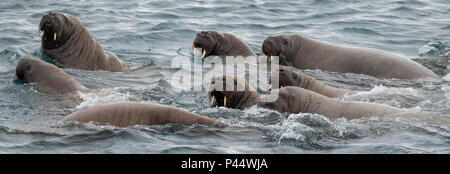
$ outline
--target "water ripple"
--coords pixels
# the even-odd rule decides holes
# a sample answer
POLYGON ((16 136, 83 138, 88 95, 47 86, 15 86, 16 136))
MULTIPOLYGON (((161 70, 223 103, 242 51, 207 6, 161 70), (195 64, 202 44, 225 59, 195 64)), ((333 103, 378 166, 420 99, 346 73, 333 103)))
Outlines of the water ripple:
MULTIPOLYGON (((394 0, 326 0, 276 1, 262 0, 240 1, 199 0, 187 1, 176 0, 164 1, 93 1, 67 0, 56 2, 50 0, 23 2, 5 1, 0 8, 0 153, 446 153, 450 152, 448 125, 407 121, 403 119, 375 118, 331 121, 320 115, 302 114, 284 114, 255 107, 244 110, 236 110, 224 108, 209 108, 206 91, 183 92, 175 91, 169 78, 176 71, 168 67, 176 56, 196 63, 191 54, 192 40, 197 32, 204 30, 215 30, 235 34, 259 54, 263 40, 269 36, 279 34, 302 34, 315 39, 340 45, 375 48, 414 58, 420 58, 422 63, 448 80, 448 66, 450 33, 449 16, 450 8, 446 0, 394 0), (85 99, 85 103, 75 103, 58 96, 36 91, 33 85, 26 85, 14 79, 14 67, 22 57, 31 56, 50 61, 42 52, 37 26, 42 15, 54 10, 73 15, 80 19, 92 35, 106 50, 116 53, 120 59, 132 63, 136 70, 128 72, 89 71, 63 68, 63 70, 91 89, 100 90, 98 94, 82 94, 85 99), (166 104, 214 118, 226 123, 229 127, 221 129, 200 125, 186 126, 175 124, 160 126, 136 126, 128 128, 105 127, 76 123, 65 125, 55 125, 57 120, 77 109, 115 101, 131 101, 166 104)), ((364 91, 353 96, 344 96, 341 100, 381 103, 402 108, 443 114, 436 119, 444 120, 450 118, 449 81, 434 83, 388 79, 382 80, 363 75, 326 72, 307 69, 306 73, 334 87, 364 91)))

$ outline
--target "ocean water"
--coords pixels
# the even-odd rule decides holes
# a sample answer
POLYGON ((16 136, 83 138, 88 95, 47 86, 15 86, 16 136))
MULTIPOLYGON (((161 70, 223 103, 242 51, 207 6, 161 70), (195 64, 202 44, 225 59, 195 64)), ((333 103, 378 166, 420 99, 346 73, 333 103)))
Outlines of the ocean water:
POLYGON ((0 153, 450 153, 450 125, 445 120, 450 119, 450 75, 442 74, 444 81, 435 83, 397 80, 381 80, 362 75, 334 73, 312 70, 306 72, 332 86, 363 91, 354 96, 344 96, 341 100, 379 103, 414 111, 432 112, 439 115, 425 121, 420 118, 431 118, 430 114, 423 114, 414 119, 385 117, 379 118, 370 117, 352 120, 339 119, 332 122, 322 115, 304 114, 281 114, 275 111, 254 107, 244 110, 237 110, 225 108, 209 108, 206 91, 179 92, 172 87, 168 76, 173 70, 169 68, 173 59, 179 57, 199 63, 191 53, 192 40, 197 32, 204 30, 214 30, 231 33, 244 40, 259 56, 263 40, 270 35, 299 33, 315 39, 339 45, 376 48, 405 56, 412 59, 417 58, 426 59, 430 58, 450 59, 450 2, 446 0, 302 0, 289 2, 274 0, 225 1, 211 0, 126 1, 118 2, 81 0, 51 1, 18 0, 14 1, 0 0, 0 153), (23 57, 31 56, 47 60, 41 49, 38 24, 43 15, 54 10, 70 14, 80 19, 95 38, 105 49, 118 55, 121 60, 136 64, 144 68, 130 72, 88 71, 68 68, 62 69, 91 89, 100 89, 98 93, 83 93, 79 95, 86 101, 79 104, 61 96, 37 92, 33 87, 15 80, 14 73, 15 64, 23 57), (146 103, 158 103, 173 106, 214 118, 226 123, 228 127, 222 128, 200 125, 185 126, 178 124, 159 126, 136 126, 124 128, 73 123, 64 125, 58 124, 57 120, 77 110, 99 104, 120 101, 134 101, 146 103))

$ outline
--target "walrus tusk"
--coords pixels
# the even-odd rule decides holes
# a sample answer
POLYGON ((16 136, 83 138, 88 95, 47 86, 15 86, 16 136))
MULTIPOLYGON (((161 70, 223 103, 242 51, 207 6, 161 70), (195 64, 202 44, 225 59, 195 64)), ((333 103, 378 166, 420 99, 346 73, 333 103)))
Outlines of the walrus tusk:
POLYGON ((202 49, 202 58, 201 56, 202 60, 205 58, 206 54, 206 50, 204 49, 202 49))
POLYGON ((280 89, 284 87, 282 86, 281 84, 280 89))
POLYGON ((56 40, 57 36, 55 32, 54 35, 54 40, 56 40))
POLYGON ((40 34, 41 38, 43 38, 44 32, 43 30, 40 34))
POLYGON ((215 96, 212 96, 211 103, 210 105, 212 106, 213 105, 215 100, 215 96))
POLYGON ((224 97, 224 107, 226 107, 226 102, 227 104, 226 99, 227 99, 225 95, 224 97))

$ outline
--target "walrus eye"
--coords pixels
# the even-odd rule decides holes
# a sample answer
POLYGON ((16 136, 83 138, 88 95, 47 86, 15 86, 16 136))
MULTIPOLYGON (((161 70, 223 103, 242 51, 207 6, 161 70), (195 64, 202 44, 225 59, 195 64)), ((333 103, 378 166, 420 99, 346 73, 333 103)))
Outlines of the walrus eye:
POLYGON ((287 45, 288 43, 288 39, 284 37, 279 38, 281 39, 281 43, 284 45, 287 45))

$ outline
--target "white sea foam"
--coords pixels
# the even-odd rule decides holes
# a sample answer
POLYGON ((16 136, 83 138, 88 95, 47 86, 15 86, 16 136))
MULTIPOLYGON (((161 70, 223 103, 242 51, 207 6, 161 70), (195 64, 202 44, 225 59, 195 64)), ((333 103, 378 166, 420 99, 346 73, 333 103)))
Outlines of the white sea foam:
POLYGON ((443 80, 448 81, 450 82, 450 74, 448 74, 443 77, 442 78, 443 80))
POLYGON ((362 91, 352 95, 346 95, 340 98, 343 100, 350 101, 359 101, 368 102, 374 99, 386 101, 384 100, 403 100, 398 96, 403 96, 403 98, 419 99, 424 99, 425 95, 424 97, 420 92, 415 89, 410 87, 406 88, 388 87, 387 87, 380 85, 381 86, 376 86, 372 89, 369 91, 362 91))
POLYGON ((374 95, 378 95, 382 94, 386 95, 387 94, 391 94, 406 93, 412 95, 416 95, 418 94, 417 90, 414 89, 410 87, 406 88, 396 88, 386 87, 382 85, 375 86, 375 87, 369 91, 362 91, 357 93, 353 95, 345 95, 348 97, 361 95, 360 96, 374 95))
POLYGON ((137 99, 135 96, 128 93, 124 93, 119 90, 123 88, 111 88, 107 89, 102 89, 98 91, 94 92, 87 92, 85 93, 79 92, 79 95, 84 101, 77 106, 76 105, 76 109, 81 109, 101 104, 105 104, 115 102, 133 101, 137 101, 137 99))
POLYGON ((0 66, 0 73, 7 72, 10 70, 8 68, 4 66, 0 66))

